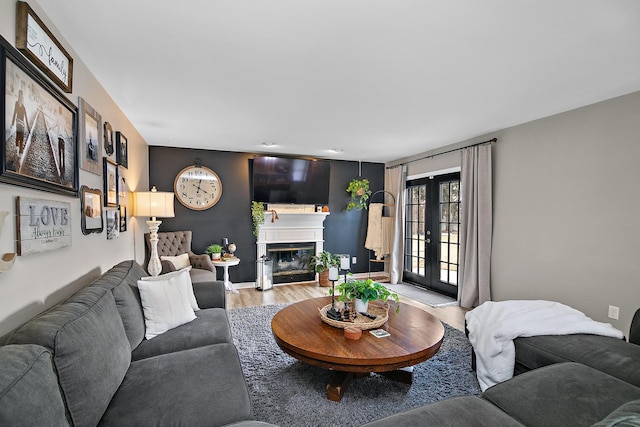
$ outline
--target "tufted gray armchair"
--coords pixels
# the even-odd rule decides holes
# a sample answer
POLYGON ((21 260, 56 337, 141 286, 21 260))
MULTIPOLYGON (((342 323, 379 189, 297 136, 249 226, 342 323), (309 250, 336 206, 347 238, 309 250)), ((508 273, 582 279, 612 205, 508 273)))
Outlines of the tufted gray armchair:
MULTIPOLYGON (((216 271, 215 267, 212 263, 210 257, 206 254, 198 255, 193 253, 191 249, 192 235, 192 231, 174 231, 170 232, 158 232, 158 256, 176 256, 184 253, 188 253, 190 262, 192 268, 190 272, 192 283, 217 281, 216 271)), ((151 249, 150 237, 149 233, 145 233, 145 239, 146 243, 145 268, 146 270, 149 261, 151 249)), ((162 274, 175 271, 174 265, 167 261, 161 261, 162 265, 162 274)))

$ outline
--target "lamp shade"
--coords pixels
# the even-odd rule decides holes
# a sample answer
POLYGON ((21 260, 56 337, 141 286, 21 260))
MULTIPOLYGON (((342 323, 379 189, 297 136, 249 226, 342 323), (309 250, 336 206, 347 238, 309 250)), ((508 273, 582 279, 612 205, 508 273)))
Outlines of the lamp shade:
POLYGON ((174 211, 174 193, 170 192, 158 192, 154 186, 150 192, 134 192, 134 216, 151 217, 158 217, 162 218, 175 216, 174 211))

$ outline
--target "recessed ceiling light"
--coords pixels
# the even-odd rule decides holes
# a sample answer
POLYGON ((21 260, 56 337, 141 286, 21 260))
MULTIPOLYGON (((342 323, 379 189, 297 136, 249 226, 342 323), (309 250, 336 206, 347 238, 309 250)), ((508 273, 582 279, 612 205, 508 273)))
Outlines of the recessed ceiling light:
POLYGON ((340 148, 332 148, 328 150, 331 152, 336 153, 342 153, 344 150, 340 148))
POLYGON ((262 145, 266 147, 272 147, 276 146, 276 143, 272 142, 263 142, 262 145))

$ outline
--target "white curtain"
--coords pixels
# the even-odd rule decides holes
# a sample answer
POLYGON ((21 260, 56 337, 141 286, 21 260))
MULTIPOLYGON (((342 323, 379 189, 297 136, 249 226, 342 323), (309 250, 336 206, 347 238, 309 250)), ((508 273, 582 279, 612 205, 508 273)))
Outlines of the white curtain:
POLYGON ((492 242, 492 168, 491 143, 462 149, 461 184, 461 193, 460 256, 460 263, 458 301, 462 307, 474 307, 491 300, 490 281, 491 250, 492 242))
POLYGON ((395 198, 393 229, 393 237, 391 243, 391 253, 389 266, 390 284, 396 284, 401 283, 404 265, 404 200, 406 181, 406 173, 407 169, 406 165, 403 165, 387 169, 385 179, 387 191, 391 192, 395 198))

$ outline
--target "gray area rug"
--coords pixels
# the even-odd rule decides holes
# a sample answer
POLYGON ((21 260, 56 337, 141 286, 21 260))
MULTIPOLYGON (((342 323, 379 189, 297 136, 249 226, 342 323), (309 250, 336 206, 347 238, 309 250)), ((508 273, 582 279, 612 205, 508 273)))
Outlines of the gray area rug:
POLYGON ((282 426, 338 426, 345 427, 356 426, 389 415, 453 396, 479 394, 480 390, 475 374, 471 369, 471 346, 463 333, 445 324, 445 336, 440 351, 432 358, 414 367, 414 383, 410 385, 395 382, 376 374, 352 381, 340 403, 329 401, 326 397, 326 386, 331 376, 331 371, 307 365, 284 353, 274 341, 270 325, 271 319, 284 305, 265 306, 228 310, 234 341, 238 349, 243 370, 251 396, 254 419, 282 426))
POLYGON ((383 283, 386 287, 401 295, 405 296, 430 306, 435 307, 457 306, 458 304, 457 300, 453 298, 428 290, 419 287, 414 285, 406 284, 393 284, 383 283))

